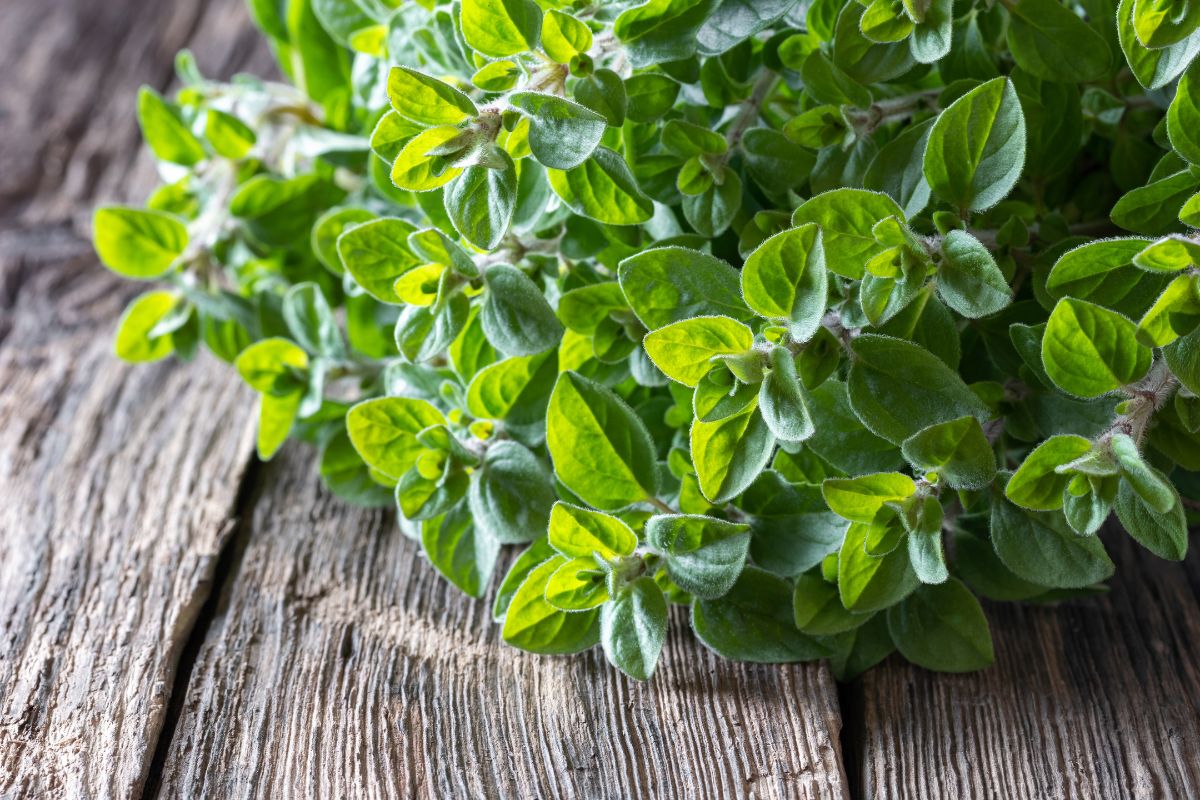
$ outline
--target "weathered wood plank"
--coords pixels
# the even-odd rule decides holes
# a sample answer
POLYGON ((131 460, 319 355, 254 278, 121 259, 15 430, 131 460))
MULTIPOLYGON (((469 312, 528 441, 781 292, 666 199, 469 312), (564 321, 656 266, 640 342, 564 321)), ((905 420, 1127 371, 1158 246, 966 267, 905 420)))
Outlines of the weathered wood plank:
POLYGON ((192 47, 206 73, 227 76, 243 68, 266 75, 272 64, 265 44, 251 26, 242 0, 161 0, 151 3, 134 0, 5 0, 0 6, 0 142, 0 217, 10 229, 15 222, 40 225, 82 217, 86 221, 96 200, 137 199, 153 186, 153 165, 142 149, 134 111, 137 87, 145 82, 164 91, 173 80, 173 59, 179 48, 192 47))
POLYGON ((1107 537, 1118 568, 1110 596, 1046 607, 989 604, 998 663, 988 672, 958 676, 935 674, 910 666, 895 656, 862 679, 856 704, 861 708, 861 783, 865 797, 990 798, 1177 798, 1200 796, 1200 556, 1195 547, 1185 565, 1165 564, 1133 543, 1122 532, 1107 537))
POLYGON ((20 0, 0 4, 0 281, 0 584, 0 797, 114 797, 138 795, 156 745, 181 646, 210 587, 216 555, 231 531, 230 514, 252 447, 248 392, 210 359, 191 366, 122 366, 111 353, 110 334, 121 309, 137 288, 104 273, 86 242, 86 220, 98 200, 135 200, 151 188, 152 169, 139 148, 133 100, 139 82, 164 86, 172 79, 172 54, 202 28, 212 47, 198 54, 206 69, 227 73, 243 62, 253 42, 240 0, 141 2, 134 0, 20 0))
POLYGON ((0 265, 5 286, 20 288, 4 297, 9 330, 0 349, 0 571, 0 796, 108 797, 133 795, 141 784, 153 754, 180 649, 209 587, 217 554, 230 529, 228 519, 252 443, 246 412, 250 399, 211 362, 183 369, 163 364, 132 369, 115 363, 108 342, 109 327, 128 296, 87 259, 22 268, 0 265))
POLYGON ((725 663, 704 650, 676 618, 656 678, 641 686, 609 669, 598 652, 560 659, 529 656, 502 646, 486 603, 467 599, 438 577, 387 513, 350 509, 320 490, 309 450, 296 447, 264 469, 239 567, 201 650, 163 773, 163 793, 168 796, 243 797, 257 796, 562 798, 843 797, 836 691, 826 668, 814 666, 750 666, 725 663))

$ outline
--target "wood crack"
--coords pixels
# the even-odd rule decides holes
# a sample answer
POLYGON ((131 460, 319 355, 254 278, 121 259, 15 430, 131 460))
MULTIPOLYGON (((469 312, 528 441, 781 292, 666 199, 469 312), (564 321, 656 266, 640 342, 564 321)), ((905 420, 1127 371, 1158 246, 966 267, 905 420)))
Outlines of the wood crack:
POLYGON ((251 456, 246 467, 227 521, 227 529, 222 537, 223 543, 208 579, 196 588, 197 611, 187 622, 187 634, 178 638, 182 643, 173 673, 164 720, 159 730, 149 767, 143 796, 152 798, 160 795, 163 767, 182 716, 195 666, 223 605, 227 600, 240 567, 251 533, 250 519, 262 471, 260 460, 251 456))

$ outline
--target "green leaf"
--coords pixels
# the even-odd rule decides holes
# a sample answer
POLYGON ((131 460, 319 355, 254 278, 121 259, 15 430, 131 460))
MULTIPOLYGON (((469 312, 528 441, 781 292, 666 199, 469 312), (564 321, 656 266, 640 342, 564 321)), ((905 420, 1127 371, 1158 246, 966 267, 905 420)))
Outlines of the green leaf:
POLYGON ((648 221, 653 215, 653 202, 643 193, 624 159, 617 153, 604 147, 596 147, 589 158, 578 166, 568 170, 548 169, 547 176, 554 192, 576 213, 594 220, 611 225, 633 225, 648 221))
POLYGON ((607 126, 606 118, 591 109, 556 96, 534 92, 517 92, 508 97, 510 105, 526 113, 530 117, 529 147, 535 159, 545 166, 557 170, 571 170, 583 164, 598 146, 607 126))
POLYGON ((420 261, 408 245, 408 236, 417 230, 410 222, 396 218, 382 218, 348 228, 337 238, 337 251, 342 263, 355 282, 375 298, 385 303, 400 304, 404 301, 394 291, 395 281, 408 271, 420 265, 420 261))
POLYGON ((551 575, 546 586, 546 599, 552 605, 565 611, 582 611, 598 607, 610 600, 606 582, 606 573, 592 556, 573 558, 561 566, 551 575))
POLYGON ((906 459, 917 469, 925 472, 934 471, 951 487, 957 489, 980 490, 988 486, 996 475, 997 465, 995 454, 977 418, 968 415, 923 429, 902 442, 902 451, 906 459))
POLYGON ((666 599, 661 590, 650 577, 642 577, 621 589, 601 611, 601 642, 607 659, 625 674, 637 680, 648 680, 654 671, 664 642, 668 620, 666 599))
POLYGON ((794 227, 814 223, 820 227, 823 253, 828 270, 844 277, 858 279, 863 276, 866 262, 887 248, 876 241, 872 230, 878 222, 893 216, 903 220, 903 213, 893 200, 885 194, 852 188, 840 188, 817 195, 800 205, 791 216, 794 227))
POLYGON ((426 192, 442 187, 464 172, 460 167, 447 165, 445 155, 439 155, 440 151, 448 150, 457 155, 468 144, 463 140, 468 134, 454 126, 440 126, 427 129, 409 140, 397 154, 390 173, 391 181, 397 188, 415 192, 426 192))
POLYGON ((768 319, 787 321, 792 340, 807 341, 816 333, 825 311, 827 300, 827 276, 820 228, 815 224, 808 224, 781 232, 767 239, 746 258, 741 275, 742 291, 746 304, 759 315, 768 319))
MULTIPOLYGON (((1200 74, 1194 65, 1184 73, 1177 86, 1175 96, 1168 110, 1167 119, 1167 130, 1171 145, 1178 154, 1193 164, 1200 163, 1200 103, 1200 74)), ((1200 11, 1200 3, 1190 2, 1187 7, 1200 11)))
POLYGON ((873 42, 888 43, 905 40, 913 31, 913 22, 904 12, 902 6, 885 0, 875 0, 868 5, 859 22, 862 33, 873 42))
POLYGON ((601 323, 608 319, 611 312, 627 309, 628 305, 618 283, 614 281, 605 282, 578 287, 564 292, 559 300, 557 312, 566 327, 583 334, 592 335, 601 323))
POLYGON ((194 166, 207 157, 202 143, 183 120, 177 106, 168 102, 149 86, 143 86, 138 92, 137 115, 144 139, 157 159, 187 167, 194 166))
POLYGON ((1048 511, 1059 509, 1063 504, 1063 495, 1072 477, 1069 473, 1058 472, 1057 468, 1079 459, 1092 450, 1092 442, 1084 437, 1070 435, 1055 435, 1047 439, 1031 452, 1008 481, 1005 492, 1010 501, 1029 510, 1048 511))
POLYGON ((855 339, 851 345, 854 356, 847 381, 850 403, 855 413, 872 432, 896 444, 931 425, 970 415, 982 420, 989 418, 989 411, 957 374, 942 361, 914 343, 877 334, 864 334, 855 339))
POLYGON ((776 439, 785 443, 797 443, 809 439, 815 431, 793 356, 787 348, 776 346, 771 349, 769 356, 770 369, 766 374, 761 385, 759 396, 759 409, 767 426, 776 439))
POLYGON ((1164 347, 1182 336, 1186 336, 1200 325, 1200 282, 1194 274, 1184 274, 1177 277, 1169 283, 1152 307, 1145 314, 1137 325, 1137 337, 1140 343, 1148 347, 1164 347))
POLYGON ((247 155, 257 140, 256 133, 236 116, 210 107, 205 113, 205 138, 217 154, 232 160, 240 160, 247 155))
POLYGON ((625 85, 627 100, 627 117, 635 122, 646 124, 658 121, 674 104, 680 90, 680 85, 668 76, 655 73, 644 73, 631 76, 625 80, 625 85))
POLYGON ((1148 245, 1133 257, 1133 264, 1144 270, 1171 274, 1200 264, 1200 245, 1185 236, 1171 235, 1158 240, 1148 245))
POLYGON ((907 538, 907 549, 910 562, 917 577, 924 584, 942 584, 948 580, 949 572, 943 547, 942 534, 942 522, 945 516, 941 513, 941 507, 936 498, 926 497, 925 505, 931 508, 936 505, 938 513, 936 517, 937 525, 936 530, 923 530, 910 532, 907 538))
POLYGON ((911 477, 898 473, 879 473, 850 478, 828 478, 822 484, 823 497, 831 510, 849 521, 867 524, 873 523, 885 506, 906 500, 914 494, 916 487, 911 477))
POLYGON ((922 161, 933 120, 929 120, 906 128, 881 148, 872 160, 863 177, 864 188, 882 192, 893 198, 902 208, 904 214, 911 218, 920 213, 929 204, 931 189, 924 175, 922 161))
POLYGON ((696 35, 710 12, 716 7, 718 0, 648 0, 642 4, 623 11, 617 18, 613 26, 613 33, 624 46, 635 67, 687 58, 695 51, 696 35))
POLYGON ((393 502, 392 491, 375 481, 370 470, 354 448, 344 429, 336 432, 323 448, 320 463, 320 473, 323 484, 339 498, 353 505, 371 508, 387 507, 393 502))
POLYGON ((722 0, 707 18, 704 24, 696 36, 701 52, 709 54, 723 53, 733 48, 738 44, 777 22, 796 5, 796 0, 722 0))
POLYGON ((1111 65, 1111 52, 1105 38, 1069 8, 1054 0, 1008 0, 1002 4, 1010 11, 1007 42, 1013 58, 1024 71, 1044 80, 1074 83, 1082 83, 1100 79, 1109 72, 1111 65))
POLYGON ((467 409, 471 415, 480 419, 506 419, 511 414, 516 422, 536 422, 543 418, 550 391, 557 373, 556 360, 552 351, 537 355, 506 358, 476 372, 467 389, 467 409))
POLYGON ((393 110, 388 110, 379 120, 372 132, 369 141, 372 152, 389 165, 394 162, 410 140, 424 130, 423 126, 406 119, 393 110))
POLYGON ((581 499, 598 509, 616 510, 657 495, 659 477, 652 439, 644 424, 627 404, 608 389, 574 372, 564 372, 559 378, 552 393, 547 414, 547 444, 557 477, 581 499))
POLYGON ((743 494, 737 506, 750 515, 749 522, 752 534, 751 555, 755 563, 764 568, 782 575, 796 575, 818 564, 829 554, 838 550, 847 524, 826 508, 819 487, 811 485, 793 485, 776 470, 765 470, 743 494))
POLYGON ((1065 297, 1057 303, 1049 318, 1042 342, 1042 358, 1048 377, 1063 391, 1083 398, 1093 398, 1135 382, 1145 375, 1151 365, 1152 351, 1137 342, 1137 325, 1118 313, 1085 301, 1065 297))
POLYGON ((311 244, 314 253, 324 266, 335 275, 342 276, 345 270, 337 249, 337 242, 340 236, 351 227, 376 219, 376 215, 366 209, 353 207, 340 207, 331 209, 320 216, 313 226, 311 244))
POLYGON ((1163 348, 1163 354, 1166 362, 1171 371, 1179 380, 1181 384, 1194 394, 1200 394, 1200 328, 1187 335, 1180 338, 1163 348))
POLYGON ((928 5, 923 18, 913 29, 910 39, 910 50, 914 59, 920 63, 929 64, 935 63, 949 54, 951 48, 953 15, 953 0, 932 0, 928 5))
POLYGON ((728 229, 741 207, 742 201, 742 183, 737 173, 727 167, 722 167, 718 172, 718 180, 699 194, 686 195, 683 200, 684 217, 697 233, 707 238, 715 238, 728 229))
POLYGON ((502 58, 527 52, 537 46, 542 22, 542 12, 533 0, 463 0, 461 8, 462 34, 469 46, 483 55, 493 58, 502 58))
POLYGON ((753 344, 753 334, 748 326, 727 317, 710 316, 685 319, 650 332, 642 341, 647 353, 658 368, 671 379, 693 388, 714 365, 716 356, 726 354, 740 354, 750 350, 753 344))
POLYGON ((719 599, 695 601, 692 610, 692 627, 703 644, 724 658, 762 663, 780 663, 814 660, 828 656, 830 650, 819 641, 800 632, 795 626, 791 601, 792 589, 787 581, 755 567, 747 567, 729 593, 719 599))
POLYGON ((1147 49, 1138 38, 1133 24, 1134 0, 1120 0, 1117 11, 1117 28, 1119 43, 1132 72, 1142 86, 1148 89, 1158 89, 1170 83, 1188 66, 1200 51, 1200 34, 1195 33, 1182 41, 1160 49, 1147 49))
POLYGON ((187 249, 189 238, 186 226, 177 217, 163 212, 129 207, 109 206, 97 209, 93 218, 93 243, 101 262, 113 272, 134 279, 151 279, 159 277, 169 271, 176 261, 187 249))
POLYGON ((1059 512, 1033 512, 1022 510, 998 496, 992 504, 990 530, 996 553, 1007 568, 1019 577, 1045 587, 1069 589, 1083 588, 1107 579, 1113 574, 1114 566, 1098 536, 1076 536, 1059 512))
POLYGON ((467 95, 447 83, 407 67, 393 66, 388 74, 387 91, 393 109, 402 116, 416 123, 426 126, 456 125, 478 114, 478 109, 467 95))
POLYGON ((475 525, 501 543, 508 544, 532 541, 547 530, 551 509, 556 499, 551 476, 538 458, 522 445, 511 441, 496 441, 489 445, 477 470, 471 476, 469 502, 475 525))
POLYGON ((340 201, 344 195, 343 191, 322 177, 311 174, 285 179, 259 174, 242 183, 229 201, 229 213, 238 219, 253 238, 264 245, 271 247, 285 248, 309 241, 312 223, 327 207, 340 201))
POLYGON ((796 625, 804 633, 817 636, 838 634, 853 630, 871 619, 872 614, 856 614, 846 610, 842 605, 836 584, 827 581, 818 575, 803 574, 796 577, 793 598, 793 612, 796 625))
POLYGON ((704 515, 661 515, 650 518, 645 524, 645 533, 648 543, 663 555, 668 573, 672 581, 682 589, 701 599, 714 599, 729 592, 744 568, 750 542, 749 526, 729 522, 704 515))
POLYGON ((871 41, 862 34, 860 24, 865 8, 857 3, 845 6, 837 16, 833 39, 833 63, 855 81, 863 85, 892 80, 909 71, 915 64, 908 43, 878 44, 871 41))
POLYGON ((1127 532, 1144 547, 1161 558, 1177 561, 1183 560, 1187 553, 1188 537, 1188 527, 1185 513, 1177 491, 1169 483, 1165 484, 1174 501, 1164 510, 1155 509, 1129 481, 1121 481, 1114 506, 1118 519, 1127 532))
POLYGON ((303 398, 303 393, 298 392, 285 396, 279 396, 264 394, 259 397, 258 429, 256 439, 256 451, 259 458, 264 461, 269 461, 286 440, 291 431, 303 398))
POLYGON ((330 305, 316 283, 304 282, 293 286, 285 296, 282 310, 285 321, 294 340, 310 353, 336 358, 345 355, 345 347, 340 328, 337 323, 330 305))
POLYGON ((155 361, 169 356, 174 350, 172 335, 151 336, 154 330, 164 318, 174 310, 180 299, 170 291, 152 291, 140 295, 131 302, 122 315, 118 324, 114 347, 115 354, 123 360, 134 363, 155 361))
POLYGON ((302 348, 287 339, 275 337, 256 342, 242 351, 237 358, 234 365, 245 382, 258 393, 276 396, 288 396, 303 388, 302 373, 309 368, 309 358, 302 348))
POLYGON ((488 293, 479 317, 488 340, 496 349, 510 356, 531 355, 540 353, 556 345, 562 337, 562 326, 537 285, 521 270, 505 264, 491 266, 483 275, 488 293))
POLYGON ((1134 29, 1140 42, 1149 48, 1161 48, 1184 40, 1200 27, 1200 5, 1193 2, 1174 2, 1170 0, 1134 0, 1133 21, 1134 29))
POLYGON ((816 433, 804 444, 840 471, 853 475, 891 470, 900 466, 902 459, 901 451, 891 443, 875 434, 864 425, 852 409, 846 384, 831 378, 809 394, 808 402, 816 433))
POLYGON ((643 251, 622 261, 618 273, 621 288, 629 304, 642 322, 651 330, 694 317, 720 315, 744 321, 750 321, 754 316, 741 299, 738 273, 726 263, 710 255, 679 247, 662 247, 643 251))
POLYGON ((1070 297, 1097 303, 1130 316, 1140 316, 1153 301, 1163 286, 1161 276, 1151 274, 1133 265, 1133 260, 1151 241, 1143 238, 1102 240, 1082 245, 1066 252, 1058 260, 1051 271, 1046 284, 1047 291, 1053 298, 1070 297))
POLYGON ((598 556, 609 561, 633 554, 638 544, 638 537, 627 524, 617 517, 558 501, 552 508, 549 521, 549 542, 562 555, 572 558, 578 558, 598 556))
POLYGON ((1179 503, 1178 494, 1168 479, 1144 460, 1136 444, 1128 434, 1116 433, 1110 440, 1110 446, 1124 484, 1130 486, 1139 497, 1155 512, 1164 515, 1179 503))
POLYGON ((579 103, 604 117, 608 125, 619 128, 626 120, 628 101, 624 82, 616 72, 607 68, 595 70, 591 75, 581 79, 573 86, 573 93, 579 103))
POLYGON ((937 291, 945 304, 962 316, 973 319, 989 316, 1011 304, 1012 291, 991 253, 979 240, 963 230, 951 230, 943 240, 941 250, 942 258, 937 273, 937 291))
POLYGON ((1178 229, 1178 218, 1184 204, 1200 186, 1200 179, 1188 170, 1182 170, 1130 191, 1119 199, 1110 212, 1112 221, 1126 230, 1156 236, 1178 229))
POLYGON ((424 400, 399 397, 383 397, 364 401, 351 408, 346 417, 347 432, 357 452, 370 467, 396 480, 412 467, 423 448, 416 438, 419 432, 433 425, 445 425, 446 421, 440 411, 424 400))
POLYGON ((430 360, 450 346, 465 326, 470 314, 470 303, 462 293, 452 293, 442 307, 430 306, 407 306, 397 319, 394 332, 396 347, 404 358, 411 362, 416 363, 430 360))
POLYGON ((977 599, 960 581, 952 579, 944 584, 922 586, 902 602, 888 610, 887 617, 889 631, 900 653, 911 662, 931 670, 946 672, 965 672, 986 668, 994 662, 993 645, 986 617, 977 599))
POLYGON ((471 597, 479 597, 483 595, 493 571, 499 551, 499 542, 481 530, 474 524, 465 504, 459 504, 443 515, 423 522, 421 526, 421 541, 423 550, 433 566, 456 586, 471 597))
POLYGON ((531 569, 523 581, 513 594, 505 612, 502 635, 506 643, 525 651, 544 654, 564 654, 578 652, 594 646, 599 640, 599 611, 595 609, 577 612, 562 611, 545 600, 546 585, 550 578, 568 559, 561 556, 554 556, 531 569))
POLYGON ((963 95, 940 114, 931 129, 924 157, 924 174, 934 192, 961 210, 982 211, 994 206, 1006 197, 1019 179, 1025 156, 1025 122, 1019 99, 1010 81, 1005 78, 995 78, 963 95))
POLYGON ((739 414, 714 422, 693 421, 690 438, 693 463, 703 496, 714 504, 725 503, 745 490, 766 466, 774 450, 775 440, 755 404, 739 414))
POLYGON ((545 14, 542 25, 541 36, 541 45, 546 54, 555 61, 562 64, 568 64, 572 58, 590 50, 593 42, 592 32, 583 22, 568 14, 556 9, 548 9, 545 14))
POLYGON ((838 584, 842 603, 846 609, 860 613, 873 612, 892 606, 908 595, 920 584, 911 566, 907 552, 900 548, 881 556, 868 555, 865 548, 867 538, 872 526, 861 523, 852 523, 848 530, 838 558, 838 584))
POLYGON ((498 588, 492 611, 494 620, 502 620, 516 592, 534 569, 556 555, 545 536, 533 542, 515 559, 498 588))
POLYGON ((501 150, 495 150, 505 164, 501 170, 478 165, 469 167, 445 189, 444 199, 446 211, 458 232, 471 243, 484 250, 494 249, 508 231, 517 202, 517 173, 511 158, 501 150))

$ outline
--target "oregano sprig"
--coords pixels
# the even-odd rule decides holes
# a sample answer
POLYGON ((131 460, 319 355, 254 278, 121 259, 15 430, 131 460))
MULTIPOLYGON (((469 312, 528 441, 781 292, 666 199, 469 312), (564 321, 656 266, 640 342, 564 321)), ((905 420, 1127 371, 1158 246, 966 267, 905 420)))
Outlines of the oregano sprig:
POLYGON ((893 651, 931 670, 974 670, 992 663, 993 646, 981 600, 1040 602, 1096 592, 1115 570, 1097 533, 1112 514, 1135 540, 1162 558, 1182 559, 1200 495, 1200 148, 1196 136, 1200 15, 1124 0, 1114 16, 1059 2, 769 2, 623 2, 251 0, 251 9, 294 87, 241 76, 228 83, 205 79, 185 52, 173 96, 142 89, 136 115, 164 180, 143 207, 101 207, 94 218, 96 252, 113 272, 152 284, 119 321, 115 352, 131 362, 194 356, 201 344, 234 367, 258 395, 258 455, 270 459, 289 437, 315 446, 325 486, 352 504, 397 507, 400 526, 441 574, 472 597, 490 593, 505 642, 533 653, 570 653, 599 645, 616 668, 641 681, 653 675, 678 604, 701 642, 726 657, 766 662, 829 659, 838 678, 852 678, 893 651), (504 546, 520 546, 505 576, 494 575, 504 546))

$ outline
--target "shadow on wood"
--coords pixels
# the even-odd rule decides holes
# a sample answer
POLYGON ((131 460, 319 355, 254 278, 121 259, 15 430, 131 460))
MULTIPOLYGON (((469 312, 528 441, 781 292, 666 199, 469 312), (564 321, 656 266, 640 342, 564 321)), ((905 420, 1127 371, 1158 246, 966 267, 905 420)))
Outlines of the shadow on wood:
POLYGON ((180 724, 162 773, 165 795, 244 796, 285 790, 308 796, 536 797, 622 798, 635 797, 844 797, 838 738, 840 726, 834 687, 826 667, 739 665, 720 660, 698 645, 682 618, 675 619, 658 672, 650 682, 638 685, 609 667, 598 650, 572 658, 533 657, 502 645, 487 603, 465 597, 437 575, 387 513, 353 510, 320 489, 308 448, 291 447, 264 471, 240 562, 193 673, 180 724))

